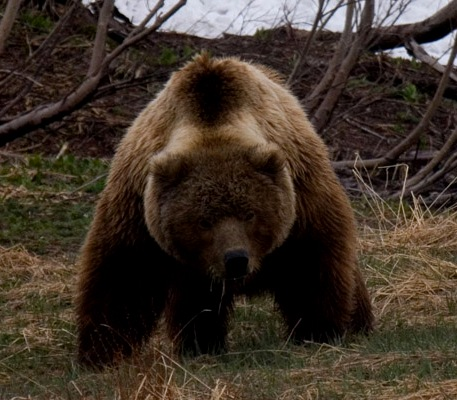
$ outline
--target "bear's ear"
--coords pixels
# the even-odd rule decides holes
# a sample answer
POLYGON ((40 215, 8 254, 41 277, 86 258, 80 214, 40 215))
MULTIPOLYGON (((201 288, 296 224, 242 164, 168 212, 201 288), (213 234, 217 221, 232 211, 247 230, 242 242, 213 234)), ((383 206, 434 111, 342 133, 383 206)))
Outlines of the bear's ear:
POLYGON ((276 148, 272 148, 268 146, 264 148, 257 148, 249 154, 249 159, 254 168, 265 175, 274 176, 276 175, 284 169, 286 165, 286 159, 284 155, 276 148))
POLYGON ((190 167, 188 161, 182 156, 174 154, 167 154, 153 157, 150 166, 150 171, 156 183, 161 184, 175 185, 187 175, 190 167))

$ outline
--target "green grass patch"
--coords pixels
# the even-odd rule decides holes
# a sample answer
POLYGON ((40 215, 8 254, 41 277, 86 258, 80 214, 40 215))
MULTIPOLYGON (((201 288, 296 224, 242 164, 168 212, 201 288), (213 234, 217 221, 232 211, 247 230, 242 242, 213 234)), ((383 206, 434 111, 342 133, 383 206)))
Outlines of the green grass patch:
POLYGON ((108 166, 108 162, 95 159, 78 159, 71 155, 65 155, 57 159, 45 158, 38 154, 23 158, 8 160, 0 164, 0 175, 2 179, 0 186, 0 245, 4 246, 23 245, 29 250, 38 254, 55 254, 61 252, 75 252, 80 246, 91 219, 96 197, 104 187, 108 166))
POLYGON ((65 155, 56 159, 44 157, 40 155, 34 155, 12 161, 0 163, 0 176, 4 185, 21 186, 28 190, 40 190, 47 193, 64 191, 71 192, 80 190, 86 193, 99 193, 104 186, 108 165, 106 161, 95 159, 77 158, 72 155, 65 155))
POLYGON ((43 13, 32 9, 28 9, 23 12, 19 16, 21 24, 24 25, 33 30, 40 33, 50 33, 54 25, 51 19, 43 13))
POLYGON ((21 199, 8 199, 3 201, 0 213, 0 246, 11 246, 20 243, 33 252, 40 254, 54 254, 64 251, 76 251, 79 246, 91 220, 93 206, 93 202, 76 202, 72 200, 59 200, 42 198, 32 202, 21 199))

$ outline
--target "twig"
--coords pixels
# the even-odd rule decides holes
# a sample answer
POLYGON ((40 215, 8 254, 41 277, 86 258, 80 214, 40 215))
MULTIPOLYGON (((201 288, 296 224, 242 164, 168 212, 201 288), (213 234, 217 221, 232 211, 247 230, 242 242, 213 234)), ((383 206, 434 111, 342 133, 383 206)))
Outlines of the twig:
POLYGON ((12 159, 18 159, 22 161, 24 161, 26 157, 23 155, 22 154, 14 153, 6 151, 0 151, 0 157, 4 157, 12 159))
POLYGON ((423 191, 432 184, 443 177, 447 172, 453 169, 457 168, 457 154, 454 153, 445 163, 444 166, 433 174, 425 178, 421 181, 415 185, 407 187, 406 186, 402 192, 397 192, 387 197, 396 198, 410 196, 414 193, 416 195, 423 191))
POLYGON ((107 173, 104 173, 89 181, 69 192, 69 194, 74 194, 87 187, 93 184, 101 179, 105 178, 107 175, 107 173))
POLYGON ((24 74, 13 70, 1 69, 0 68, 0 72, 9 74, 19 76, 25 79, 30 81, 36 85, 41 87, 45 86, 38 81, 24 74))
POLYGON ((354 126, 365 132, 370 134, 380 139, 381 140, 386 140, 386 138, 378 133, 362 125, 361 122, 353 120, 352 118, 346 117, 345 116, 344 120, 353 126, 354 126))
POLYGON ((291 85, 300 78, 300 75, 304 67, 307 55, 312 44, 315 38, 317 33, 320 33, 327 23, 330 17, 333 16, 337 8, 341 6, 342 1, 340 0, 336 6, 330 14, 325 21, 322 21, 324 16, 325 6, 324 0, 318 0, 318 9, 315 16, 311 30, 308 33, 306 40, 302 49, 300 49, 298 57, 289 76, 287 80, 287 85, 291 85))

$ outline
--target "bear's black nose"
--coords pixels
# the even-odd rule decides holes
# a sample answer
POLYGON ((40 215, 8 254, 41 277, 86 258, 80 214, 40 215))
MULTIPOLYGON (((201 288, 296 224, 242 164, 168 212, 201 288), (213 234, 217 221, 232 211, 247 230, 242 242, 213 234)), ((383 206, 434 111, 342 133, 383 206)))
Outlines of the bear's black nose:
POLYGON ((241 278, 248 274, 248 270, 249 256, 247 251, 243 249, 238 249, 234 250, 226 251, 224 258, 227 279, 236 279, 241 278))

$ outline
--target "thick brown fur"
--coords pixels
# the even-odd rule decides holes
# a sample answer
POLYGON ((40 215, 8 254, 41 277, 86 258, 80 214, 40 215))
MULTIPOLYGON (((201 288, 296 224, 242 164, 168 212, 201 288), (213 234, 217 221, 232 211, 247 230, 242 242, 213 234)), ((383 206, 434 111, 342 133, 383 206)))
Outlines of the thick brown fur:
POLYGON ((92 366, 112 364, 129 355, 151 336, 161 315, 165 316, 170 337, 180 353, 218 352, 225 349, 228 325, 235 295, 270 293, 284 318, 288 335, 296 341, 332 341, 352 332, 369 332, 374 324, 369 296, 357 264, 355 223, 350 203, 331 166, 326 147, 312 127, 298 102, 273 71, 232 58, 216 59, 201 54, 174 74, 161 92, 136 119, 117 149, 106 187, 101 196, 82 251, 77 301, 78 355, 81 363, 92 366))

